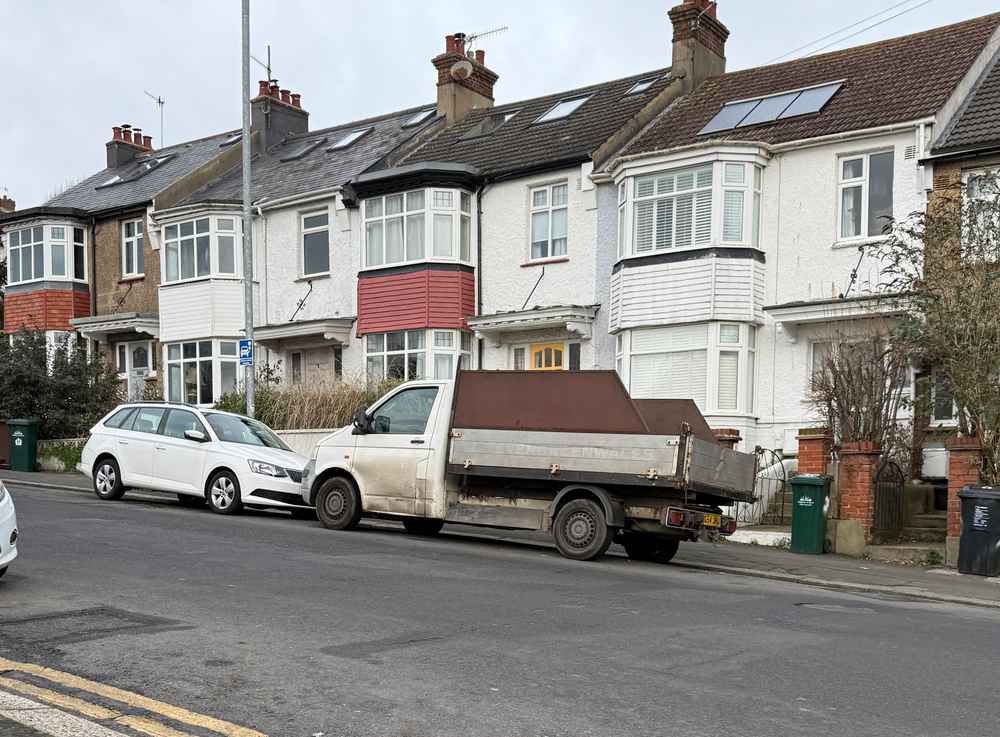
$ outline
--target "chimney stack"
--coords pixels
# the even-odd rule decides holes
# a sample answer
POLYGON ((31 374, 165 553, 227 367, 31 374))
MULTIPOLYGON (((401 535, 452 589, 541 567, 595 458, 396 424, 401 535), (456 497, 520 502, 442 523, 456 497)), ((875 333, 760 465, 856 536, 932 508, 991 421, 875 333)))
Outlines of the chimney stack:
POLYGON ((437 90, 437 114, 447 118, 449 124, 461 120, 472 109, 494 107, 493 89, 499 76, 485 66, 485 51, 477 50, 473 58, 467 57, 465 48, 466 34, 456 33, 445 36, 445 52, 435 57, 431 61, 438 73, 437 90))
POLYGON ((106 161, 107 168, 116 168, 124 165, 135 159, 137 155, 152 150, 152 136, 143 136, 141 128, 134 128, 129 124, 124 124, 112 127, 112 138, 106 145, 106 161))
POLYGON ((16 211, 16 202, 6 194, 2 194, 0 197, 0 213, 8 213, 16 211))
POLYGON ((277 80, 260 80, 258 94, 251 102, 251 126, 253 132, 259 132, 260 143, 265 150, 279 142, 289 135, 308 132, 308 114, 301 106, 301 95, 279 87, 277 80))
POLYGON ((717 3, 713 0, 686 0, 667 11, 673 27, 673 37, 671 75, 682 78, 682 93, 687 94, 700 85, 705 79, 725 73, 725 44, 730 32, 717 18, 717 3))

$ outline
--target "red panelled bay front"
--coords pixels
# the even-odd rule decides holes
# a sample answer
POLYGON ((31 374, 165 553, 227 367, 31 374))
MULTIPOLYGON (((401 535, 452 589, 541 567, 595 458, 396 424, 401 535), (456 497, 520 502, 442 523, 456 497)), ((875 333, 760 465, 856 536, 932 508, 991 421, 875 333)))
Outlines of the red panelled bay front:
POLYGON ((74 329, 69 322, 72 318, 90 316, 90 303, 89 292, 71 289, 41 289, 33 291, 19 291, 7 294, 4 303, 4 332, 13 333, 23 328, 41 330, 71 331, 74 329))
POLYGON ((445 328, 466 329, 465 319, 475 313, 475 290, 474 275, 471 268, 449 265, 429 264, 425 266, 406 267, 385 272, 359 274, 357 335, 421 328, 445 328))

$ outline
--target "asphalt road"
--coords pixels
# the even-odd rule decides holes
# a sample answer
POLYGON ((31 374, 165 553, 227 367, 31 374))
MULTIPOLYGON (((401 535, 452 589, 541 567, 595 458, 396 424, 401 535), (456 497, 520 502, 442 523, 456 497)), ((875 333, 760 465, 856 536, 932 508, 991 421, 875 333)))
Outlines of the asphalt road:
POLYGON ((988 735, 996 729, 996 657, 1000 647, 1000 614, 992 610, 848 594, 771 581, 630 562, 618 556, 587 564, 564 560, 554 552, 513 543, 448 535, 428 540, 374 527, 340 534, 274 512, 226 518, 180 507, 173 500, 104 502, 82 494, 12 487, 22 532, 21 557, 0 583, 0 657, 46 665, 257 729, 274 737, 324 735, 486 736, 695 735, 988 735))

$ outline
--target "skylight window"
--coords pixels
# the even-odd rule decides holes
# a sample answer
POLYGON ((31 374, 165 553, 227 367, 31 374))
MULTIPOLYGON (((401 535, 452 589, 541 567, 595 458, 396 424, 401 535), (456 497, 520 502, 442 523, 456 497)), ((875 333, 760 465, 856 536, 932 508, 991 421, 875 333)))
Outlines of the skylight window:
POLYGON ((573 113, 590 98, 590 94, 585 96, 563 100, 558 103, 538 118, 535 122, 540 123, 566 118, 573 113))
POLYGON ((121 176, 116 174, 109 179, 102 183, 96 186, 98 188, 109 187, 122 181, 121 176))
POLYGON ((219 147, 225 147, 233 144, 241 140, 242 136, 242 133, 237 133, 232 135, 221 143, 219 147))
POLYGON ((284 162, 300 159, 317 148, 328 141, 326 137, 307 142, 287 153, 279 159, 284 162))
POLYGON ((643 80, 636 83, 626 92, 626 96, 641 93, 646 91, 655 83, 656 79, 646 79, 648 80, 643 80))
POLYGON ((420 111, 407 118, 402 124, 403 128, 414 126, 426 121, 436 110, 432 108, 420 111))
POLYGON ((764 97, 726 103, 723 107, 700 131, 699 135, 720 131, 783 120, 795 116, 819 112, 841 87, 844 83, 840 81, 803 89, 784 92, 764 97))
POLYGON ((149 171, 156 168, 174 157, 173 153, 165 156, 151 157, 143 160, 145 171, 149 171))
POLYGON ((499 128, 518 114, 519 110, 489 114, 473 126, 461 137, 464 139, 470 139, 490 134, 499 128))
POLYGON ((342 136, 337 142, 327 149, 329 151, 337 150, 345 148, 351 145, 366 134, 372 130, 372 128, 365 128, 351 131, 342 136))

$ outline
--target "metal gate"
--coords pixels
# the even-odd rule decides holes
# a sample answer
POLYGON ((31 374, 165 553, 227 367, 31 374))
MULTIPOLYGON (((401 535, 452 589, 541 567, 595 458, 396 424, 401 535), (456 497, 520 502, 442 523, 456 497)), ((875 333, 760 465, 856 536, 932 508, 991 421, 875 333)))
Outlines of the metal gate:
POLYGON ((777 451, 758 447, 755 451, 756 457, 754 493, 755 502, 736 504, 730 511, 741 525, 788 525, 791 512, 791 506, 788 494, 787 476, 782 455, 777 451))
POLYGON ((881 463, 876 472, 874 480, 874 530, 880 532, 896 532, 902 527, 903 517, 903 497, 905 476, 900 466, 892 460, 886 460, 881 463))

